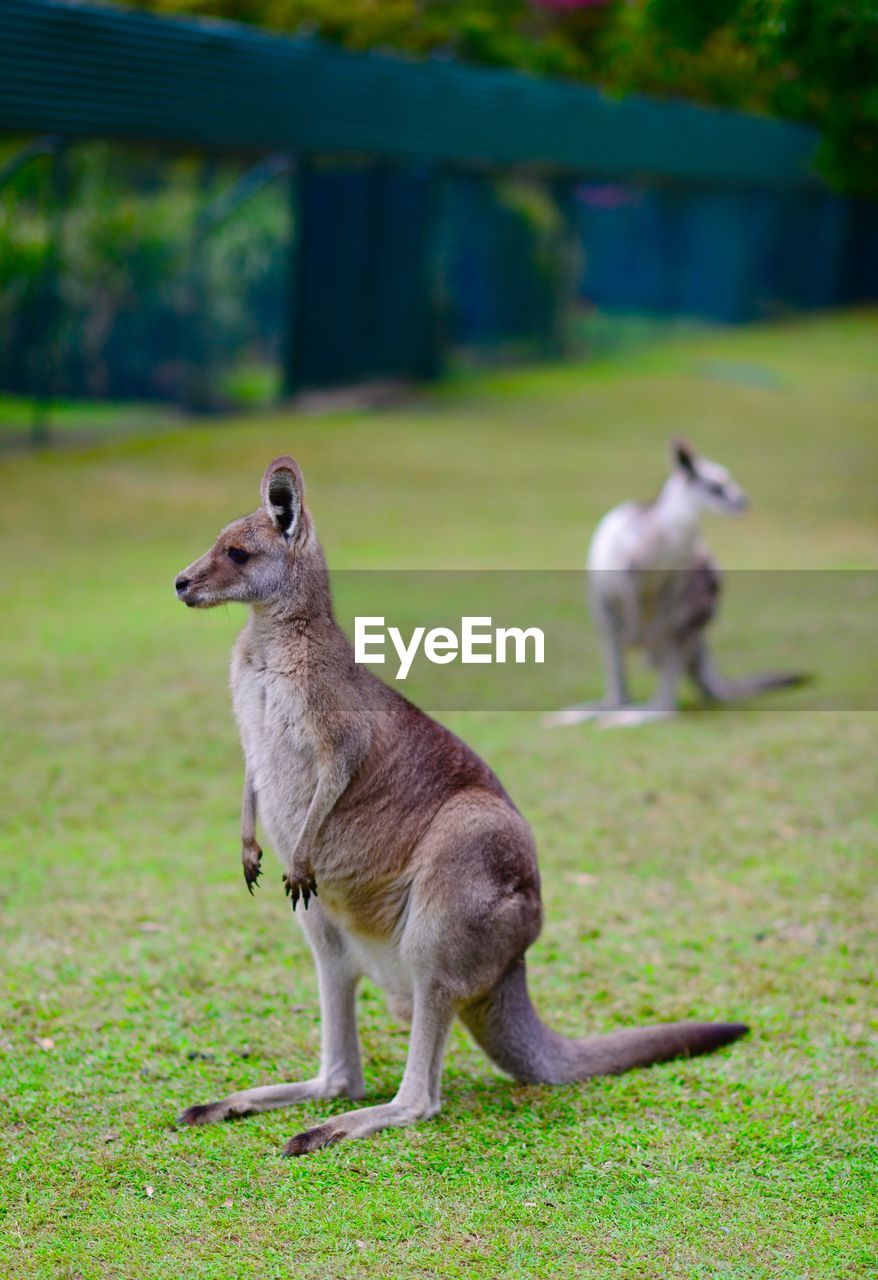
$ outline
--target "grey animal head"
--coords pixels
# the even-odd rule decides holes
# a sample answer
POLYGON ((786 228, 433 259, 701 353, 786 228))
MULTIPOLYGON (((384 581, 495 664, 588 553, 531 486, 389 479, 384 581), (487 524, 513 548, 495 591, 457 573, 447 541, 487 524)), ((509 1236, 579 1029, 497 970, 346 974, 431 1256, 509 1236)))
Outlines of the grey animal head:
POLYGON ((689 494, 701 510, 725 515, 736 516, 743 514, 749 506, 748 497, 726 468, 698 454, 691 444, 683 438, 677 437, 671 443, 672 463, 677 473, 684 479, 689 494))
POLYGON ((235 521, 222 530, 212 548, 182 571, 175 581, 176 596, 190 607, 208 608, 224 603, 265 604, 295 597, 297 581, 312 529, 310 517, 303 500, 304 486, 299 466, 290 456, 282 456, 268 465, 260 485, 261 509, 235 521))

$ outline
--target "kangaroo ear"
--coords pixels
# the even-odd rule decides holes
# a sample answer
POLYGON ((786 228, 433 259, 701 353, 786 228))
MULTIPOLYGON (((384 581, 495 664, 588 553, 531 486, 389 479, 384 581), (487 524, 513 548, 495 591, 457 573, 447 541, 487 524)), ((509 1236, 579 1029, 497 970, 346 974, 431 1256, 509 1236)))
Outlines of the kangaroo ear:
POLYGON ((280 533, 289 541, 294 532, 301 513, 304 488, 302 477, 297 463, 290 456, 283 456, 270 463, 265 472, 260 487, 260 495, 264 509, 280 533))
POLYGON ((675 437, 671 443, 671 453, 673 465, 683 470, 686 474, 691 476, 695 475, 696 452, 692 445, 685 439, 681 437, 675 437))

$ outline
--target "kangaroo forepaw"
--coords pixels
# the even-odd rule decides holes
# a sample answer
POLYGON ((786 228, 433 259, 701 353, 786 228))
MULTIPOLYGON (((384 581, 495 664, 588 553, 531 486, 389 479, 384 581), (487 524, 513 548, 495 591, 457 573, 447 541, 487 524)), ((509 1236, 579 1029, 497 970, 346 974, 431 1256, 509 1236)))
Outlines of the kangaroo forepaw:
POLYGON ((253 889, 257 885, 261 872, 262 849, 254 842, 242 845, 242 861, 244 878, 249 892, 253 895, 253 889))
POLYGON ((303 907, 307 910, 311 896, 318 897, 317 888, 313 870, 301 873, 294 870, 288 870, 283 877, 285 895, 291 898, 291 904, 294 912, 301 895, 303 907))

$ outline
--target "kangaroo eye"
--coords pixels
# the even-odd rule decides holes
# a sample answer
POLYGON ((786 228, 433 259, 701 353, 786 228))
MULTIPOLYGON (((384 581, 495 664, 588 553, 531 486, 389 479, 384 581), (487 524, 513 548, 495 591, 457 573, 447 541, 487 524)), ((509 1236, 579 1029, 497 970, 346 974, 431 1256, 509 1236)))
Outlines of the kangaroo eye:
POLYGON ((249 552, 241 548, 232 546, 227 549, 228 558, 238 565, 243 565, 251 558, 249 552))

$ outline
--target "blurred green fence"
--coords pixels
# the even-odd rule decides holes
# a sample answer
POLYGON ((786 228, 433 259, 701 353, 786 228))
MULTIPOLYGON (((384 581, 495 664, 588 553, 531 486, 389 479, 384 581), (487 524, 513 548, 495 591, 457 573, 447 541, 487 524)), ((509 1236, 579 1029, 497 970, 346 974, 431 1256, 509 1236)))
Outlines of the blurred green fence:
POLYGON ((172 400, 196 409, 271 400, 284 391, 380 378, 429 378, 457 351, 483 359, 560 354, 591 313, 679 316, 738 322, 788 309, 854 302, 878 293, 878 241, 873 210, 825 191, 811 173, 815 135, 795 125, 633 98, 617 103, 585 88, 436 61, 347 53, 310 39, 287 39, 233 24, 168 21, 142 13, 35 0, 5 0, 0 13, 0 390, 42 396, 172 400))

